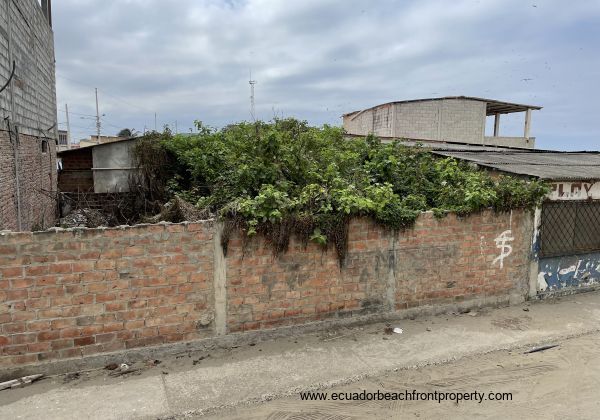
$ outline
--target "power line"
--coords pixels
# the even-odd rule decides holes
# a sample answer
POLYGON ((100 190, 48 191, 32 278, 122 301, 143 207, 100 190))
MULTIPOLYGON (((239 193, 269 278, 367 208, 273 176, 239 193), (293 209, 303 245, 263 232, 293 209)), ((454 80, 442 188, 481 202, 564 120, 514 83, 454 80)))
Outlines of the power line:
MULTIPOLYGON (((132 103, 128 102, 128 101, 113 94, 102 88, 101 91, 104 95, 106 95, 129 106, 137 108, 145 112, 149 113, 153 113, 155 112, 148 109, 132 103)), ((95 89, 96 88, 86 83, 70 78, 61 75, 57 75, 58 78, 61 78, 81 85, 87 87, 91 89, 95 89)))
MULTIPOLYGON (((94 118, 96 117, 95 115, 87 114, 78 113, 70 111, 69 110, 69 114, 81 116, 94 117, 94 118)), ((58 111, 63 113, 67 113, 65 112, 67 111, 59 109, 58 111)))

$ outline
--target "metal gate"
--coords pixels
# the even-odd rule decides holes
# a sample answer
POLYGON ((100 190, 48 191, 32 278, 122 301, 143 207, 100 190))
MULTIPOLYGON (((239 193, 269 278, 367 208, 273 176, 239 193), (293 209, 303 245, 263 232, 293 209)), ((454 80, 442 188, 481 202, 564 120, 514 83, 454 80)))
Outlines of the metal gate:
POLYGON ((589 200, 587 201, 548 201, 543 204, 542 211, 540 233, 540 257, 565 256, 600 251, 600 200, 589 200))

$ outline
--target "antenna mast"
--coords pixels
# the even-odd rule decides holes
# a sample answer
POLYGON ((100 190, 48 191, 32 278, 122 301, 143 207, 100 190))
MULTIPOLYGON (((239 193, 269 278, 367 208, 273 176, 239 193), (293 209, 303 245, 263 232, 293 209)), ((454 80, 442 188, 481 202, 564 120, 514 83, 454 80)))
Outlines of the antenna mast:
POLYGON ((97 144, 100 144, 101 127, 101 123, 99 111, 98 98, 98 90, 99 89, 95 88, 96 108, 96 119, 97 139, 97 144))
POLYGON ((256 121, 255 110, 255 85, 258 81, 252 80, 251 71, 250 72, 250 78, 249 83, 251 92, 250 101, 251 107, 250 112, 251 110, 251 116, 253 121, 256 121))

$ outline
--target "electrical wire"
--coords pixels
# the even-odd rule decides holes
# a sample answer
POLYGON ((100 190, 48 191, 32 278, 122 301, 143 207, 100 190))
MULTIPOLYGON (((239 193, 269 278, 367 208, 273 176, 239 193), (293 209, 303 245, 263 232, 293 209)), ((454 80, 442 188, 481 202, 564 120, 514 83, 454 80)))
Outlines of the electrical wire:
POLYGON ((13 60, 12 70, 10 75, 6 83, 0 89, 0 93, 4 91, 9 85, 14 76, 16 69, 16 62, 17 61, 13 60))

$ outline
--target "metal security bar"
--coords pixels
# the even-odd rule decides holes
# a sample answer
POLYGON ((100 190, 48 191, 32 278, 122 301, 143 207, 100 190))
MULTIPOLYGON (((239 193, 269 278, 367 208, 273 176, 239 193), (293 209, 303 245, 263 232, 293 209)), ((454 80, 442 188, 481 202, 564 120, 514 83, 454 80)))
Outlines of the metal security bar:
POLYGON ((567 201, 547 202, 543 203, 540 233, 540 256, 544 257, 561 256, 600 251, 600 201, 592 200, 588 201, 567 201))

